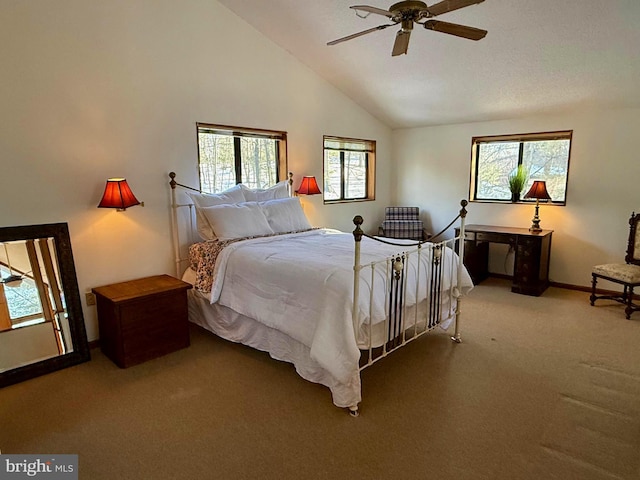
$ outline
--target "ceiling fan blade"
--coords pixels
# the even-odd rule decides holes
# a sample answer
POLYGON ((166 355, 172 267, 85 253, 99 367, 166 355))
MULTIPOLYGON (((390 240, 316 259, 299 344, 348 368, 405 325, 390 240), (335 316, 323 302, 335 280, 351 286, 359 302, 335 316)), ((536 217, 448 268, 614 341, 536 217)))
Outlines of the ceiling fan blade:
POLYGON ((462 8, 469 6, 473 4, 478 4, 483 2, 485 0, 444 0, 427 8, 431 16, 435 16, 439 15, 462 8))
POLYGON ((475 28, 452 23, 445 22, 434 20, 429 20, 423 23, 425 29, 432 30, 456 36, 477 41, 485 37, 488 31, 475 28))
POLYGON ((386 24, 375 27, 353 34, 331 41, 326 44, 330 46, 359 37, 378 30, 382 30, 388 27, 396 25, 394 24, 386 24))
POLYGON ((376 7, 364 5, 359 5, 357 6, 351 6, 350 8, 355 10, 358 11, 358 10, 376 14, 386 16, 390 18, 394 15, 390 12, 376 7))
POLYGON ((392 56, 396 56, 407 53, 411 32, 411 30, 406 30, 402 29, 397 32, 392 52, 392 56))

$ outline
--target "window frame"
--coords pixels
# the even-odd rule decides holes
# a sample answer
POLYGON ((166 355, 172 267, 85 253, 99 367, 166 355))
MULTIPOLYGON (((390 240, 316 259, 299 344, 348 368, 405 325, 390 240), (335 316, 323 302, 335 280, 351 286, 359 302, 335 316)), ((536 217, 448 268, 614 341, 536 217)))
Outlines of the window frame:
POLYGON ((196 122, 196 142, 198 153, 198 175, 200 190, 209 193, 220 193, 218 192, 209 192, 203 189, 202 179, 201 158, 201 149, 199 136, 202 131, 218 135, 224 135, 232 137, 234 141, 234 162, 236 181, 236 185, 242 183, 242 167, 241 138, 246 137, 250 137, 277 140, 276 145, 276 182, 287 180, 288 176, 287 141, 287 132, 283 131, 262 129, 258 128, 233 126, 196 122))
POLYGON ((323 204, 350 203, 354 202, 375 201, 375 189, 376 141, 372 140, 351 138, 331 135, 323 135, 323 204), (345 198, 345 152, 352 152, 365 153, 365 197, 359 198, 345 198), (336 199, 327 199, 324 192, 327 192, 326 183, 326 161, 325 156, 327 150, 340 151, 341 174, 340 187, 340 197, 336 199), (363 145, 363 149, 335 148, 327 147, 327 141, 337 142, 343 145, 350 143, 363 145))
MULTIPOLYGON (((494 143, 515 143, 519 142, 518 165, 522 164, 523 160, 524 144, 528 142, 556 140, 569 140, 569 148, 567 158, 567 166, 565 174, 565 191, 564 200, 551 200, 549 204, 561 206, 566 206, 569 187, 569 174, 571 155, 573 130, 560 130, 558 131, 542 132, 518 134, 512 134, 485 136, 476 136, 472 137, 471 148, 471 163, 469 189, 469 197, 471 202, 486 203, 534 203, 536 200, 523 198, 516 202, 512 202, 511 199, 497 199, 477 198, 478 176, 478 156, 480 145, 494 143)), ((544 178, 540 178, 536 177, 537 180, 547 180, 544 178)))

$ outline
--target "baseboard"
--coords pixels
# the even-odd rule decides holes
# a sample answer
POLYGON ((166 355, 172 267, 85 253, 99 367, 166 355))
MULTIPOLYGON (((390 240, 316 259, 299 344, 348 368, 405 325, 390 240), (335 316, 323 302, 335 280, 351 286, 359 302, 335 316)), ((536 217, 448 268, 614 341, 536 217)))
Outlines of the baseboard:
POLYGON ((512 276, 507 274, 493 273, 489 273, 490 278, 491 277, 503 279, 508 280, 512 280, 513 277, 512 276))
POLYGON ((99 340, 99 339, 97 340, 89 341, 88 344, 90 349, 100 348, 99 347, 100 345, 99 340))
MULTIPOLYGON (((578 291, 586 292, 590 294, 592 290, 591 286, 576 285, 558 282, 550 281, 550 286, 552 287, 578 291)), ((610 290, 606 289, 596 288, 596 295, 620 295, 621 291, 610 290)), ((490 273, 489 276, 491 277, 510 280, 513 279, 511 275, 496 273, 490 273)), ((633 299, 636 300, 640 300, 640 294, 634 292, 633 299)))
MULTIPOLYGON (((583 286, 568 284, 557 282, 550 282, 550 286, 572 290, 582 291, 591 294, 592 290, 592 286, 583 286)), ((621 295, 622 287, 619 291, 604 289, 596 288, 596 295, 621 295)), ((632 300, 640 300, 640 294, 636 293, 632 296, 632 300)))
MULTIPOLYGON (((588 286, 583 286, 551 281, 550 286, 558 288, 581 291, 591 293, 592 287, 588 286)), ((616 293, 608 290, 597 289, 596 290, 597 293, 606 294, 616 293)))

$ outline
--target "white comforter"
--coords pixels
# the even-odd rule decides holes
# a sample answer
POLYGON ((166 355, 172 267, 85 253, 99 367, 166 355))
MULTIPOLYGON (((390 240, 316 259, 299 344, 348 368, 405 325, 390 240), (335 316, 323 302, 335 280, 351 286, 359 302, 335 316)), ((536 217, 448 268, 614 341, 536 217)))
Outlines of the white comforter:
MULTIPOLYGON (((354 241, 352 234, 326 229, 247 240, 230 244, 219 255, 216 263, 210 301, 221 304, 286 334, 310 348, 312 358, 341 382, 350 383, 358 374, 358 362, 360 354, 353 329, 352 316, 354 241)), ((369 285, 371 281, 371 271, 363 271, 359 305, 361 321, 381 322, 384 318, 384 286, 382 281, 375 280, 375 302, 373 312, 369 312, 369 285)), ((383 244, 363 237, 361 251, 361 265, 398 253, 401 248, 383 244)), ((457 283, 456 270, 458 258, 451 250, 445 257, 451 265, 443 267, 448 272, 442 288, 455 288, 457 283)), ((472 288, 472 282, 465 269, 461 289, 462 293, 472 288)), ((423 255, 422 275, 428 275, 429 256, 423 255)), ((410 287, 408 303, 415 302, 415 295, 410 287)), ((409 272, 415 277, 414 265, 409 272)))

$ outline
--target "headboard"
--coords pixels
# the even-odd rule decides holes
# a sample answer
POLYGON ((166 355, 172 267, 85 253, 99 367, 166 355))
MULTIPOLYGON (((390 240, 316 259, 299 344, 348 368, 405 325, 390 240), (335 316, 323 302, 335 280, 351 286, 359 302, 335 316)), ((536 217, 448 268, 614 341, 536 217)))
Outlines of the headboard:
MULTIPOLYGON (((207 193, 197 188, 182 184, 176 181, 176 172, 169 172, 169 182, 171 197, 171 227, 176 276, 181 279, 184 269, 183 263, 188 262, 188 250, 190 245, 197 242, 202 241, 198 234, 196 227, 196 218, 195 205, 186 193, 189 191, 197 193, 207 193)), ((287 186, 289 196, 293 196, 293 172, 288 174, 287 186)))

